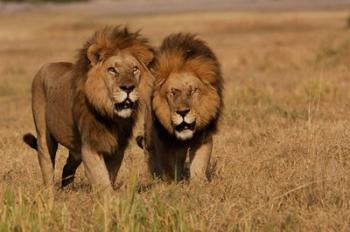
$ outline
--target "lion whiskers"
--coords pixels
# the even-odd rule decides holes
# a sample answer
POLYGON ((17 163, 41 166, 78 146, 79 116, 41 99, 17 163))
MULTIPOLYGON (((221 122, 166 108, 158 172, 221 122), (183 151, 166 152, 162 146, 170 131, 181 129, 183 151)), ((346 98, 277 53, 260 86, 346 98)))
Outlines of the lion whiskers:
POLYGON ((191 123, 195 122, 196 119, 194 114, 190 112, 191 113, 189 113, 185 116, 184 121, 189 124, 193 124, 191 123))
POLYGON ((136 102, 137 101, 139 97, 138 96, 137 91, 132 91, 129 95, 124 91, 119 91, 119 92, 113 95, 114 100, 118 103, 124 102, 128 97, 132 102, 136 102))
POLYGON ((126 92, 122 91, 118 91, 117 93, 113 95, 114 100, 118 103, 120 103, 126 100, 128 96, 128 94, 126 92))
POLYGON ((196 118, 194 114, 193 113, 189 113, 189 114, 184 117, 184 118, 178 114, 173 114, 172 117, 172 121, 175 126, 177 126, 181 124, 183 122, 187 122, 185 123, 191 124, 196 121, 196 118))
POLYGON ((180 125, 183 121, 184 120, 183 117, 177 114, 173 114, 172 117, 172 121, 175 126, 180 125))
POLYGON ((136 102, 138 99, 138 95, 136 91, 132 91, 129 95, 129 99, 133 102, 136 102))

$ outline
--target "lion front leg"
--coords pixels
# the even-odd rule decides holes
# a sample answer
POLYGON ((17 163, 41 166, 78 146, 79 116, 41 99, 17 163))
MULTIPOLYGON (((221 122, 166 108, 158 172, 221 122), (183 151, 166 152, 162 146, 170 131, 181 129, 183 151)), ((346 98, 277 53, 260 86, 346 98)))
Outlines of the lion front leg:
POLYGON ((99 191, 99 192, 104 191, 110 192, 112 190, 109 177, 109 173, 108 173, 104 158, 102 154, 100 154, 89 147, 89 145, 83 145, 82 150, 82 159, 84 166, 86 175, 93 188, 99 191))
POLYGON ((200 145, 195 147, 191 149, 190 154, 190 178, 191 180, 195 180, 206 181, 207 179, 206 173, 209 164, 212 151, 213 144, 213 140, 211 136, 210 137, 204 140, 203 141, 200 145))
POLYGON ((142 149, 144 149, 144 153, 142 158, 141 161, 143 165, 141 165, 141 169, 140 169, 138 174, 139 180, 139 184, 140 182, 141 186, 150 186, 154 178, 156 178, 160 177, 160 173, 159 168, 157 168, 156 160, 154 156, 153 151, 148 150, 146 146, 142 149))
POLYGON ((155 176, 157 178, 161 176, 159 165, 156 158, 156 152, 155 147, 156 135, 154 135, 153 120, 152 110, 151 107, 150 96, 144 98, 146 103, 144 107, 144 136, 138 136, 137 140, 137 144, 142 148, 143 148, 144 154, 142 161, 144 165, 139 175, 141 184, 148 187, 155 176))
POLYGON ((165 151, 162 154, 161 160, 160 162, 162 163, 161 167, 163 175, 162 174, 162 179, 166 180, 167 181, 173 181, 178 182, 183 180, 184 178, 184 166, 186 158, 187 150, 186 148, 172 148, 171 150, 165 151))
POLYGON ((122 162, 124 157, 124 151, 121 151, 116 154, 114 154, 111 156, 105 156, 104 158, 108 173, 109 173, 110 182, 113 187, 117 179, 116 178, 118 173, 122 162))

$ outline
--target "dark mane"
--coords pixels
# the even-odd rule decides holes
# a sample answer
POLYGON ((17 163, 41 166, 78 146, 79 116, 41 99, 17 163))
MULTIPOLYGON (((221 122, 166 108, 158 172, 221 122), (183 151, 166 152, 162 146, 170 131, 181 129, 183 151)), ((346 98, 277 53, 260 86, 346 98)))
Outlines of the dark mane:
MULTIPOLYGON (((208 133, 215 133, 217 130, 217 126, 221 117, 223 106, 222 92, 223 88, 223 81, 220 64, 215 54, 208 46, 205 41, 198 39, 195 34, 178 33, 176 34, 172 34, 165 38, 158 52, 157 61, 154 70, 155 81, 154 90, 154 94, 160 92, 163 84, 169 77, 172 72, 188 72, 192 73, 197 77, 209 88, 214 88, 219 96, 220 100, 219 100, 216 113, 206 126, 199 131, 196 132, 196 137, 200 137, 208 133)), ((167 138, 171 141, 175 140, 171 131, 167 126, 160 123, 161 119, 159 118, 166 118, 164 111, 158 110, 154 117, 160 122, 155 124, 156 130, 160 133, 162 138, 167 138), (171 140, 168 136, 172 136, 171 140)), ((180 74, 178 78, 182 77, 180 74)))
POLYGON ((160 48, 157 63, 154 67, 156 79, 156 83, 160 83, 170 75, 170 73, 177 71, 191 71, 197 74, 200 79, 216 87, 221 97, 222 84, 223 80, 222 81, 219 61, 214 53, 207 45, 205 41, 198 39, 196 35, 187 33, 178 33, 176 34, 172 34, 165 38, 160 48))
POLYGON ((190 58, 194 58, 200 56, 208 58, 213 60, 217 60, 216 56, 206 44, 207 43, 202 40, 198 39, 195 34, 183 33, 179 33, 175 34, 172 34, 167 37, 163 42, 160 48, 161 52, 167 52, 171 53, 171 52, 175 53, 178 52, 182 53, 183 59, 184 57, 184 62, 190 58))

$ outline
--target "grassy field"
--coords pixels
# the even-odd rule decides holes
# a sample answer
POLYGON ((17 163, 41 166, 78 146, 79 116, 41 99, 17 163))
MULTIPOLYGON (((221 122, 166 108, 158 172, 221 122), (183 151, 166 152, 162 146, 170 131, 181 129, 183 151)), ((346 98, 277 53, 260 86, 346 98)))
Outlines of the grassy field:
MULTIPOLYGON (((10 15, 0 15, 0 222, 0 231, 239 231, 350 231, 350 225, 350 78, 350 29, 348 25, 349 11, 277 12, 217 12, 126 16, 120 17, 112 15, 93 17, 86 12, 76 11, 42 13, 36 11, 10 15), (198 33, 216 52, 221 62, 225 79, 225 109, 220 131, 214 139, 214 148, 210 171, 212 181, 205 185, 191 183, 175 184, 156 183, 151 189, 139 192, 136 186, 138 173, 142 168, 142 153, 133 142, 130 146, 118 177, 118 188, 110 199, 98 199, 92 194, 82 166, 78 171, 76 183, 65 191, 58 190, 51 198, 43 188, 39 166, 35 152, 22 143, 21 136, 28 131, 34 132, 30 102, 30 88, 32 77, 43 63, 66 60, 73 61, 77 49, 94 30, 107 24, 112 25, 127 23, 133 29, 143 28, 142 32, 157 46, 168 33, 180 31, 198 33)), ((68 152, 64 148, 60 148, 57 157, 56 178, 57 184, 68 152)))

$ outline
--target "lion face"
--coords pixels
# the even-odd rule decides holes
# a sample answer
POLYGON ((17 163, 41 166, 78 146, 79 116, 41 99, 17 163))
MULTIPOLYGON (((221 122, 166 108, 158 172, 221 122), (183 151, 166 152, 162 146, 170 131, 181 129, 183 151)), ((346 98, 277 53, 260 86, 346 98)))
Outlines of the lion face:
POLYGON ((126 50, 118 50, 116 53, 101 61, 94 62, 94 58, 91 59, 92 66, 87 75, 87 79, 85 85, 85 90, 88 100, 92 106, 102 114, 111 117, 117 116, 121 118, 128 118, 132 116, 137 107, 138 99, 138 88, 144 67, 133 54, 126 50))
POLYGON ((204 82, 194 74, 189 72, 175 72, 170 75, 157 91, 157 88, 155 91, 153 101, 154 110, 157 117, 164 127, 171 133, 181 140, 186 140, 191 139, 198 130, 202 129, 209 124, 211 120, 215 118, 219 109, 220 104, 220 100, 219 96, 214 88, 204 82))

